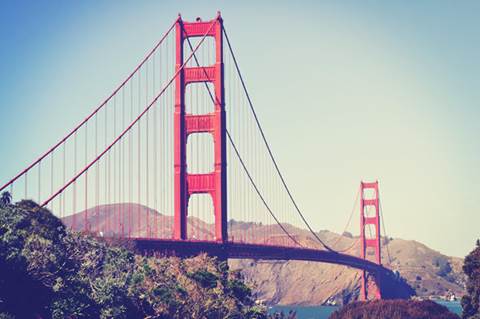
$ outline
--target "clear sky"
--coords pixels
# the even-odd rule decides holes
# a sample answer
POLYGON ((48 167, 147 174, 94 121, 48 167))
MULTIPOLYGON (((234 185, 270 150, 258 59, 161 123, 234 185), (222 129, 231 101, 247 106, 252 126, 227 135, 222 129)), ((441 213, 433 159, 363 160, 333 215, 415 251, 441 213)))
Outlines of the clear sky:
POLYGON ((475 240, 480 237, 480 19, 480 1, 409 1, 230 1, 6 1, 0 3, 0 139, 1 159, 0 182, 5 181, 53 143, 104 99, 156 42, 180 12, 188 21, 200 16, 208 20, 220 9, 265 130, 289 183, 308 218, 316 229, 342 230, 351 208, 359 180, 379 179, 387 230, 390 236, 418 240, 446 254, 462 256, 473 248, 475 240))

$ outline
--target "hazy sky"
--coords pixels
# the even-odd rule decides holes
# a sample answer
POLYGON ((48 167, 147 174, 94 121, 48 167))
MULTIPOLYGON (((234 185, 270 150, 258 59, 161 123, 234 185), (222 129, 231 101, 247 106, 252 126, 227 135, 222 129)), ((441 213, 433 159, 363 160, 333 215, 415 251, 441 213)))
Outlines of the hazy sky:
POLYGON ((342 230, 351 209, 359 180, 379 179, 387 232, 390 236, 418 240, 446 254, 462 256, 473 248, 475 240, 480 237, 480 19, 480 2, 476 1, 261 1, 76 1, 3 1, 0 7, 0 137, 1 158, 0 183, 7 180, 53 143, 104 99, 156 42, 180 12, 189 21, 198 16, 208 19, 221 11, 260 118, 285 175, 308 218, 316 229, 342 230))

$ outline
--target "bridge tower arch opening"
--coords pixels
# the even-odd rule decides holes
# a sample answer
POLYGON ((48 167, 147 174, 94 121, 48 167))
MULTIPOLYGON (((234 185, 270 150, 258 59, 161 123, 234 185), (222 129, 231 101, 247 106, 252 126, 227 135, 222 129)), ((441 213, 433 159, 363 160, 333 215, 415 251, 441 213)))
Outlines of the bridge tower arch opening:
POLYGON ((176 70, 178 74, 175 80, 174 140, 174 240, 187 240, 187 216, 189 199, 194 194, 209 194, 212 198, 215 224, 214 235, 214 240, 218 242, 226 242, 228 237, 227 232, 227 191, 226 152, 226 121, 224 93, 223 37, 223 21, 219 13, 214 20, 189 22, 183 21, 179 15, 175 26, 176 38, 176 70), (213 138, 214 160, 214 167, 212 172, 204 173, 188 173, 187 169, 186 152, 187 140, 190 135, 202 133, 211 134, 213 138), (184 61, 184 43, 189 38, 205 36, 214 38, 215 52, 215 62, 211 65, 187 66, 182 68, 184 61), (185 98, 186 87, 194 83, 210 83, 213 87, 214 111, 204 114, 186 113, 185 98))
MULTIPOLYGON (((376 264, 381 265, 381 243, 380 222, 379 199, 379 186, 378 181, 372 182, 367 182, 361 181, 360 186, 360 232, 361 248, 360 255, 362 259, 369 259, 373 254, 373 260, 376 264)), ((361 300, 378 299, 382 298, 380 282, 380 274, 369 273, 365 270, 362 270, 361 278, 360 297, 361 300)))

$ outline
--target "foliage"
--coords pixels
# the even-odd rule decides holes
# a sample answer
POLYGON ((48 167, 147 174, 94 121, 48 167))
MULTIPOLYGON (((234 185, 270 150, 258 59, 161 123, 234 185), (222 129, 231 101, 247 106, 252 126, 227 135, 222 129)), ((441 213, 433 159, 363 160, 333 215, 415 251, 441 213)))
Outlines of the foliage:
POLYGON ((7 190, 0 195, 0 205, 1 207, 5 207, 11 204, 11 195, 7 190))
POLYGON ((255 304, 251 288, 245 284, 240 274, 229 270, 225 262, 203 255, 187 259, 150 257, 136 254, 122 244, 98 240, 90 235, 69 232, 59 219, 32 201, 22 201, 15 204, 3 202, 0 208, 0 318, 217 318, 267 318, 265 307, 255 304))
POLYGON ((451 313, 447 308, 432 301, 398 300, 377 300, 379 301, 357 302, 347 305, 333 313, 328 319, 401 319, 405 318, 414 319, 458 319, 459 317, 455 314, 451 313))
POLYGON ((461 302, 463 310, 462 318, 467 319, 480 319, 480 241, 477 241, 477 247, 471 252, 466 257, 464 261, 463 270, 467 277, 467 285, 466 283, 467 294, 463 297, 461 302))
POLYGON ((446 277, 447 276, 451 273, 452 269, 450 264, 447 258, 443 257, 436 257, 433 262, 436 267, 438 267, 438 269, 436 272, 436 274, 442 277, 446 277))

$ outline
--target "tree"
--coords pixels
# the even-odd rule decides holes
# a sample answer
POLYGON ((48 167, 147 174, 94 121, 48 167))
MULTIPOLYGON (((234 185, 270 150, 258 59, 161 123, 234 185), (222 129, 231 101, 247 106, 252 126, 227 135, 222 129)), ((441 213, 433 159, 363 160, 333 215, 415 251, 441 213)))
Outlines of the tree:
POLYGON ((205 255, 185 259, 150 257, 135 253, 131 244, 96 239, 89 235, 71 232, 48 210, 29 200, 23 200, 18 203, 0 207, 0 318, 159 318, 196 318, 265 319, 267 316, 265 306, 255 304, 251 289, 244 281, 240 274, 229 270, 227 263, 205 255))
POLYGON ((467 255, 464 261, 463 270, 467 277, 467 281, 466 285, 467 293, 462 299, 461 303, 463 309, 462 318, 467 319, 480 319, 480 250, 480 241, 477 240, 477 245, 475 249, 467 255))
POLYGON ((5 191, 0 195, 0 205, 1 207, 5 207, 11 204, 11 201, 12 197, 10 193, 11 192, 5 191))

